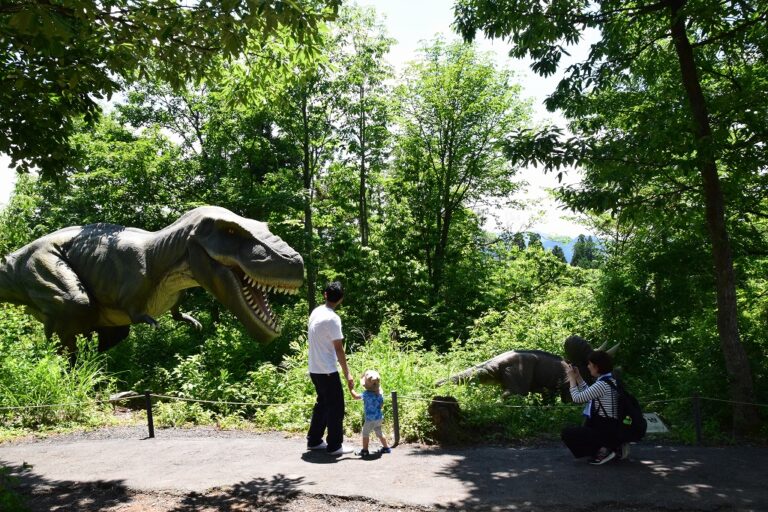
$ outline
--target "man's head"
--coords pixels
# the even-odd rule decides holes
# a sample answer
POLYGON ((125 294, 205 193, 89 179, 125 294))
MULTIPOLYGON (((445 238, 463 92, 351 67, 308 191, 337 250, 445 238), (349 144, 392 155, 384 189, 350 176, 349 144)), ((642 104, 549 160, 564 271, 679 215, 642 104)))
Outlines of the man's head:
POLYGON ((343 288, 340 282, 336 281, 327 284, 323 292, 325 298, 327 302, 334 303, 338 303, 343 298, 344 294, 343 288))

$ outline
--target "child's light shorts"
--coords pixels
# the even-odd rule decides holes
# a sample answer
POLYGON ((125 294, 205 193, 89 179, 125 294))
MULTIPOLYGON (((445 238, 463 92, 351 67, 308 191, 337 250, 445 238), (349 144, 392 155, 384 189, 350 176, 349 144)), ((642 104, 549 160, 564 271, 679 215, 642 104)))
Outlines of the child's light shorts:
POLYGON ((362 437, 369 437, 371 432, 374 431, 378 436, 382 436, 382 431, 381 427, 383 419, 378 419, 374 420, 365 420, 362 431, 362 437))

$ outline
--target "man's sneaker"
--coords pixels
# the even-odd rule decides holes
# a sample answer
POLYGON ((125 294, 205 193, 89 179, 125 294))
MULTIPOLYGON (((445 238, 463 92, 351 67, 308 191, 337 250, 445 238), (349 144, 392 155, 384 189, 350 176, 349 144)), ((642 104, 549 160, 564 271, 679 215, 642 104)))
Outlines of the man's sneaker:
POLYGON ((381 449, 380 447, 379 453, 384 454, 392 453, 391 452, 391 448, 387 447, 382 447, 381 449))
POLYGON ((625 460, 629 458, 630 452, 630 447, 629 443, 623 443, 620 448, 619 460, 625 460))
POLYGON ((308 444, 307 448, 309 450, 326 450, 328 445, 324 441, 314 446, 309 446, 308 444))
POLYGON ((334 456, 346 454, 354 452, 352 448, 349 448, 342 444, 339 448, 333 451, 327 452, 331 455, 335 455, 334 456))
POLYGON ((355 451, 355 455, 359 456, 364 458, 369 456, 370 454, 368 449, 362 449, 356 452, 355 451))
POLYGON ((609 450, 605 448, 600 448, 600 449, 595 457, 589 461, 590 464, 595 465, 601 465, 610 461, 614 459, 616 455, 614 451, 609 450))

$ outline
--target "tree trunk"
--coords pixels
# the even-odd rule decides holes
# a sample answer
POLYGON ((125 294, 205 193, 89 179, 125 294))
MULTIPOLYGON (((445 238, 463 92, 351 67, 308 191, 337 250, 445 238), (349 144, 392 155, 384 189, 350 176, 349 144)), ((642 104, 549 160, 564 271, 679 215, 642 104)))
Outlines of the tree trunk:
POLYGON ((304 206, 304 259, 307 276, 306 278, 307 286, 307 300, 309 313, 316 307, 316 269, 313 252, 313 234, 312 201, 313 175, 311 161, 311 155, 307 98, 304 92, 301 101, 303 138, 302 142, 303 160, 303 183, 305 195, 304 206))
POLYGON ((721 347, 725 360, 730 395, 733 402, 733 426, 735 435, 755 434, 759 426, 759 416, 754 401, 753 379, 748 359, 739 335, 734 266, 725 219, 724 197, 720 186, 707 106, 698 75, 692 48, 686 32, 685 19, 681 11, 686 0, 673 0, 669 3, 671 10, 671 30, 681 70, 682 80, 688 99, 695 126, 697 157, 703 184, 707 227, 710 234, 717 290, 717 324, 721 347))
POLYGON ((359 200, 359 217, 361 244, 364 247, 368 246, 368 218, 367 195, 366 144, 365 92, 364 85, 360 85, 359 91, 360 109, 361 109, 359 123, 360 159, 360 177, 359 200))

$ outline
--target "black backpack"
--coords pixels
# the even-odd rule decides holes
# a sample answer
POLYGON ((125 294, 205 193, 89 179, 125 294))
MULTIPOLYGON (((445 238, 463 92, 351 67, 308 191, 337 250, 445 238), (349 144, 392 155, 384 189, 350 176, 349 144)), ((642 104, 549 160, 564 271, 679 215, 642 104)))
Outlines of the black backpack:
POLYGON ((609 379, 602 379, 608 384, 617 392, 619 428, 619 438, 622 443, 639 441, 645 436, 647 429, 647 422, 643 415, 642 410, 636 398, 624 388, 622 384, 617 381, 618 386, 609 379))

